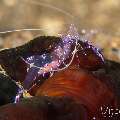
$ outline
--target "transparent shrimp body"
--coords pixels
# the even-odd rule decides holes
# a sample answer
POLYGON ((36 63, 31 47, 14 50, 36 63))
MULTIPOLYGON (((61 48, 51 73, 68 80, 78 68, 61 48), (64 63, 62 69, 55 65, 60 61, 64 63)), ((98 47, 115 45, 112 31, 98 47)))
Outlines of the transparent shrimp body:
POLYGON ((36 55, 30 56, 23 60, 28 64, 27 74, 23 84, 24 89, 30 90, 31 85, 38 76, 42 75, 44 77, 45 74, 47 73, 51 73, 52 76, 53 72, 62 70, 68 67, 71 63, 73 59, 75 54, 77 51, 77 46, 79 38, 79 34, 78 34, 76 29, 74 25, 71 25, 69 30, 66 35, 60 35, 61 39, 61 41, 55 46, 53 51, 50 53, 45 53, 41 55, 36 55), (70 56, 70 58, 69 62, 65 63, 64 62, 69 58, 70 56))

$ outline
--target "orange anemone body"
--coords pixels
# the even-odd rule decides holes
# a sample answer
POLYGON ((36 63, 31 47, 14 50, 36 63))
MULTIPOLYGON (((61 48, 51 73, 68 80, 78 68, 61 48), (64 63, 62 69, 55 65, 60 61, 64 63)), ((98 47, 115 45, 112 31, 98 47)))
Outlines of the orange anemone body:
POLYGON ((93 116, 100 107, 104 105, 110 105, 114 104, 114 96, 111 90, 111 89, 108 88, 106 84, 101 81, 93 76, 93 75, 85 71, 81 70, 66 69, 66 70, 56 73, 53 77, 49 78, 38 90, 36 94, 36 96, 52 96, 50 97, 57 96, 66 96, 71 98, 75 100, 76 102, 81 104, 85 106, 90 114, 90 116, 93 116))

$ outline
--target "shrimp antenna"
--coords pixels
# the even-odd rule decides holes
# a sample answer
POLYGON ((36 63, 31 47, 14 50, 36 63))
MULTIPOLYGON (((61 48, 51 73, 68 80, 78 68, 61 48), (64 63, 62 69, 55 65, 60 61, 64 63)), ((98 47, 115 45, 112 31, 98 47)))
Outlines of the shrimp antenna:
POLYGON ((50 8, 64 14, 73 19, 76 17, 74 16, 68 12, 59 8, 49 4, 41 2, 28 0, 23 1, 26 2, 27 2, 27 3, 41 6, 45 7, 50 8))
POLYGON ((46 28, 47 29, 43 28, 45 29, 40 28, 42 29, 38 28, 27 28, 29 29, 25 28, 27 29, 17 29, 5 31, 1 31, 0 34, 3 34, 15 32, 28 31, 44 31, 48 29, 46 28))

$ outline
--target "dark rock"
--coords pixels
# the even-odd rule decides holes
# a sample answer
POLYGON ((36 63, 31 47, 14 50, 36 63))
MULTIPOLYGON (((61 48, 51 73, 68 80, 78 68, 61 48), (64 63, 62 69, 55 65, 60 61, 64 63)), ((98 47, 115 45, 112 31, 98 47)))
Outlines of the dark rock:
POLYGON ((7 76, 1 73, 0 74, 0 105, 4 105, 5 104, 14 102, 15 98, 16 95, 18 91, 18 87, 14 81, 10 78, 7 76))
POLYGON ((120 105, 120 63, 114 62, 115 61, 106 60, 105 63, 105 67, 104 68, 97 71, 94 71, 93 74, 104 82, 110 87, 112 88, 114 93, 116 97, 117 99, 118 97, 118 101, 120 105))
POLYGON ((113 85, 114 92, 116 95, 118 99, 120 105, 120 63, 115 62, 113 61, 107 60, 106 63, 105 72, 106 70, 106 75, 109 76, 110 80, 109 78, 109 82, 113 85))
POLYGON ((27 57, 31 55, 39 54, 40 55, 44 52, 50 52, 53 48, 54 45, 58 43, 57 42, 61 39, 60 38, 52 36, 41 36, 39 37, 38 37, 32 40, 26 44, 18 47, 9 49, 5 49, 1 51, 0 52, 0 63, 2 67, 7 73, 11 78, 17 81, 23 81, 25 78, 27 71, 27 66, 26 64, 21 57, 27 57))

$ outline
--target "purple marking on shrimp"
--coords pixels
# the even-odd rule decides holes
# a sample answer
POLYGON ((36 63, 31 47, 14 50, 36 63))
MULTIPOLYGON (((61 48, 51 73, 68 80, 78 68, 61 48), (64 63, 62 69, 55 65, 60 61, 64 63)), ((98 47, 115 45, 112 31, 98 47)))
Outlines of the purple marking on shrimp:
POLYGON ((23 87, 26 89, 30 88, 31 85, 36 78, 37 77, 38 77, 39 68, 38 67, 43 67, 45 64, 51 63, 51 59, 49 54, 44 54, 42 55, 37 55, 31 56, 26 59, 26 61, 30 66, 28 68, 26 77, 23 84, 23 87), (37 67, 33 67, 35 66, 33 65, 37 66, 39 66, 37 67))
POLYGON ((29 69, 23 84, 23 86, 25 89, 29 89, 32 83, 36 78, 38 75, 38 73, 39 69, 37 68, 33 67, 29 69))

